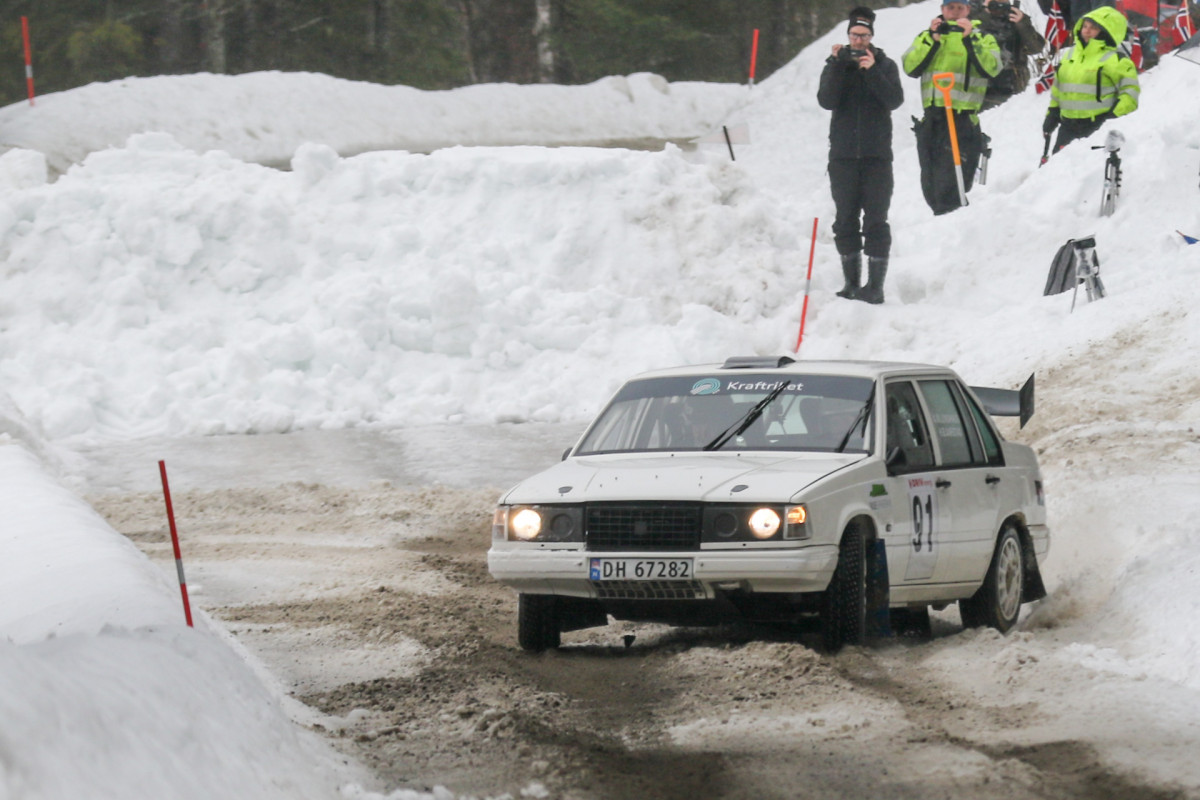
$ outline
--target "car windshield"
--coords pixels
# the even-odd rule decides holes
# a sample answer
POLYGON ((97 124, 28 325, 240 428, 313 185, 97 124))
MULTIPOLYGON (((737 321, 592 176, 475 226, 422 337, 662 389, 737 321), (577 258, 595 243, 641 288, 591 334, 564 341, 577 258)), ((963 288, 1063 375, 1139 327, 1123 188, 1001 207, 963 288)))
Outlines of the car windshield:
POLYGON ((725 374, 639 379, 626 384, 588 430, 576 454, 704 450, 717 442, 721 450, 805 451, 867 453, 872 445, 869 407, 863 414, 874 382, 866 378, 820 375, 741 374, 735 377, 725 374), (755 406, 785 383, 789 383, 740 434, 724 440, 722 434, 739 429, 755 406))

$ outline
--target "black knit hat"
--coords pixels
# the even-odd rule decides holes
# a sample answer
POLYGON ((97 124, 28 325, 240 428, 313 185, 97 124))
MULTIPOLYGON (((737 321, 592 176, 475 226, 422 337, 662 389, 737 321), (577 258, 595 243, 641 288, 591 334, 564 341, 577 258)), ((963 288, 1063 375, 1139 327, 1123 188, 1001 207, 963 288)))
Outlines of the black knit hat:
POLYGON ((848 29, 857 26, 864 26, 873 33, 873 23, 875 19, 875 12, 865 6, 860 6, 850 10, 849 17, 848 29))

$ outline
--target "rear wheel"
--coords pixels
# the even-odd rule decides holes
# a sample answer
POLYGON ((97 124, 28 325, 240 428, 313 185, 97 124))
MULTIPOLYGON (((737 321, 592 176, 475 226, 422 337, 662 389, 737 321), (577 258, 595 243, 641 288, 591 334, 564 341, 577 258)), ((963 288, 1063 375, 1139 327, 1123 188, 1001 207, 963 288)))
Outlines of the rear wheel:
POLYGON ((518 616, 518 638, 520 647, 529 652, 541 652, 545 650, 557 648, 561 642, 561 637, 557 598, 552 595, 523 594, 519 594, 518 616))
POLYGON ((866 539, 859 527, 851 527, 844 533, 840 546, 837 566, 824 595, 820 616, 822 643, 825 650, 831 653, 836 652, 846 645, 861 644, 865 637, 867 613, 867 576, 866 539))
POLYGON ((964 627, 992 627, 1004 634, 1015 625, 1019 616, 1024 587, 1023 549, 1018 532, 1013 525, 1007 524, 1001 530, 991 564, 983 584, 971 598, 958 601, 964 627))

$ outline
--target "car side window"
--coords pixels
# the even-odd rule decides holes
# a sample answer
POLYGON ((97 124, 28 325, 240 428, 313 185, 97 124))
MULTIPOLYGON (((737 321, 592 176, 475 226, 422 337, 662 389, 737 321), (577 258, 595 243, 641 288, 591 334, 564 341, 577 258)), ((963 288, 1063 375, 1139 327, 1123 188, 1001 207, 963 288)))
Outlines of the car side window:
POLYGON ((933 448, 914 387, 909 381, 888 383, 886 389, 886 447, 890 465, 898 471, 910 472, 933 466, 933 448), (890 455, 894 449, 899 451, 899 456, 893 459, 890 455))
POLYGON ((949 382, 944 380, 925 380, 919 382, 920 389, 931 414, 934 432, 940 447, 941 465, 948 467, 982 465, 986 463, 975 426, 965 419, 965 409, 961 407, 949 382))
POLYGON ((988 465, 1003 466, 1004 462, 1002 449, 999 444, 998 437, 986 415, 972 398, 964 392, 962 396, 975 422, 981 438, 988 465))

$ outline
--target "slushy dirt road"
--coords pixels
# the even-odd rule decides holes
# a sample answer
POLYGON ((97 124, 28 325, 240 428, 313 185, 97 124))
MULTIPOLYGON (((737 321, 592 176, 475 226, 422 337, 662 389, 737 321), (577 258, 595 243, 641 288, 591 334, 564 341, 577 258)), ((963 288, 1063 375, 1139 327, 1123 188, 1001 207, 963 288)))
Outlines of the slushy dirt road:
MULTIPOLYGON (((934 642, 899 641, 823 655, 814 630, 748 627, 685 630, 622 624, 565 635, 561 651, 529 656, 516 647, 516 597, 486 574, 491 514, 500 486, 396 485, 379 480, 350 488, 300 481, 265 487, 192 489, 171 480, 194 606, 213 617, 263 663, 288 693, 319 713, 312 717, 337 747, 375 769, 379 790, 447 788, 456 795, 477 797, 636 798, 1067 798, 1130 800, 1194 796, 1186 785, 1166 783, 1136 766, 1144 754, 1118 758, 1097 749, 1092 723, 1115 725, 1114 735, 1137 741, 1160 727, 1161 692, 1146 701, 1143 717, 1113 723, 1084 709, 1109 693, 1102 681, 1078 682, 1071 667, 1054 660, 1054 630, 1034 630, 1003 638, 989 631, 961 632, 954 608, 934 616, 934 642)), ((104 517, 173 575, 172 555, 159 491, 131 491, 117 482, 87 498, 104 517)), ((1188 758, 1198 735, 1185 729, 1176 744, 1155 742, 1150 756, 1188 758)), ((559 449, 547 443, 545 455, 552 461, 559 449)))

